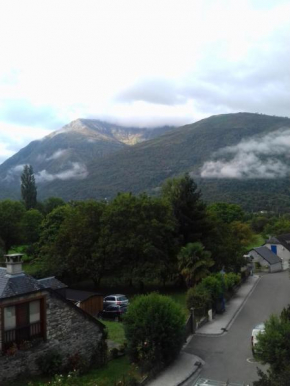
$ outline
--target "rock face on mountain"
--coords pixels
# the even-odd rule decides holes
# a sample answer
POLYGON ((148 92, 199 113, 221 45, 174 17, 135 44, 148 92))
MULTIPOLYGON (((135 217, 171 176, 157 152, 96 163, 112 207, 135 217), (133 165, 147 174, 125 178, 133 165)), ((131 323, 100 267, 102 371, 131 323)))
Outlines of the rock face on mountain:
MULTIPOLYGON (((40 140, 34 141, 7 160, 0 167, 0 198, 19 198, 20 175, 25 164, 32 164, 40 193, 43 187, 55 180, 64 181, 85 179, 88 175, 88 165, 98 159, 115 152, 121 149, 129 147, 137 143, 159 136, 173 128, 171 127, 164 127, 149 129, 142 129, 131 127, 124 127, 92 119, 78 119, 60 129, 54 132, 40 140)), ((60 195, 56 191, 54 195, 60 195)))
POLYGON ((19 195, 19 175, 15 178, 15 173, 26 163, 33 164, 40 199, 51 196, 59 196, 67 200, 92 198, 101 199, 114 197, 118 192, 127 191, 138 193, 145 191, 151 194, 156 194, 165 180, 186 172, 191 174, 202 190, 204 198, 209 201, 225 201, 239 203, 252 210, 279 208, 290 208, 290 189, 289 185, 290 165, 289 151, 290 147, 290 118, 279 117, 248 113, 238 113, 214 116, 189 125, 169 130, 166 128, 155 131, 135 132, 133 128, 125 132, 118 127, 91 120, 78 120, 40 141, 33 142, 0 166, 0 197, 7 197, 7 187, 13 187, 17 178, 19 195), (55 142, 48 152, 44 144, 49 144, 55 142), (66 136, 64 145, 62 134, 66 136), (77 126, 77 130, 72 127, 77 126))

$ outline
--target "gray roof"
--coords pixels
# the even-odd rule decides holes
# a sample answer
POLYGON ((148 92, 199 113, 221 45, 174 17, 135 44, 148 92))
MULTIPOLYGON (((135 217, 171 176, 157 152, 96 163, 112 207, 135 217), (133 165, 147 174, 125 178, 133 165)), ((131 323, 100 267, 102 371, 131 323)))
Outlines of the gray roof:
POLYGON ((57 291, 59 293, 67 299, 74 301, 82 301, 86 300, 91 297, 96 296, 102 296, 98 293, 80 290, 77 290, 68 288, 64 288, 57 291))
POLYGON ((7 273, 6 268, 0 267, 0 299, 14 296, 37 291, 44 288, 37 280, 32 277, 28 275, 23 273, 11 275, 7 273))
POLYGON ((282 261, 279 257, 268 248, 264 246, 259 247, 253 249, 271 265, 278 263, 281 263, 282 261))
POLYGON ((68 286, 66 285, 54 277, 46 277, 48 278, 38 279, 38 282, 46 288, 51 288, 54 290, 58 289, 65 288, 68 286))
POLYGON ((275 244, 281 244, 279 240, 275 237, 273 237, 269 238, 266 242, 266 243, 275 244))

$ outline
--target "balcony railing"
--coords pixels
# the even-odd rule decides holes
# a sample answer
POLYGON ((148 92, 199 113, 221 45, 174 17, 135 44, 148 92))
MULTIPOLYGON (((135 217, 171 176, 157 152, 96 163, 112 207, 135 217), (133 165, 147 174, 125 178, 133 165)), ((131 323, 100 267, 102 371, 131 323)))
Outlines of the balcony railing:
POLYGON ((8 349, 14 343, 18 344, 19 345, 26 341, 30 341, 34 339, 42 337, 42 332, 41 323, 40 321, 23 327, 18 327, 18 328, 5 331, 4 330, 3 345, 4 350, 8 349))

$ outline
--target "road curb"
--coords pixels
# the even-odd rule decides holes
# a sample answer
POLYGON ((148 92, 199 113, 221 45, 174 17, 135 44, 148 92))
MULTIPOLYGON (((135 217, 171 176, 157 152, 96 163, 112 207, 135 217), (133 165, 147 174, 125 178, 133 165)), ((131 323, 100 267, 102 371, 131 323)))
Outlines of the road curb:
POLYGON ((198 370, 202 367, 203 363, 199 361, 197 361, 196 363, 195 361, 195 366, 196 366, 194 370, 183 380, 174 386, 181 386, 191 378, 198 370))

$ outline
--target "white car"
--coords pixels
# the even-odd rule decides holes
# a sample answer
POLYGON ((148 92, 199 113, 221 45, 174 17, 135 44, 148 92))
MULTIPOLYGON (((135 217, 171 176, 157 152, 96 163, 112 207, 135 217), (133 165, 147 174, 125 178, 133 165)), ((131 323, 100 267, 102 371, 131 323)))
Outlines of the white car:
POLYGON ((259 324, 253 328, 252 333, 251 339, 252 351, 254 352, 255 345, 257 344, 258 340, 258 335, 264 333, 265 329, 265 327, 264 323, 261 323, 259 324))

